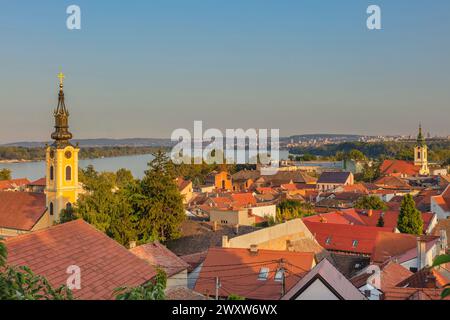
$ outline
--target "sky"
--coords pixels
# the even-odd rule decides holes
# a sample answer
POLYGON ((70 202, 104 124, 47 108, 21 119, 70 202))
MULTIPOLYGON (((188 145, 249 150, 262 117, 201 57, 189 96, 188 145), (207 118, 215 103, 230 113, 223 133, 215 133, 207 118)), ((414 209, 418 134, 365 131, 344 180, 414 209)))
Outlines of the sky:
POLYGON ((282 136, 312 133, 348 133, 377 135, 400 134, 416 134, 419 121, 431 135, 450 135, 450 1, 446 0, 344 0, 156 0, 146 1, 19 0, 0 2, 0 143, 19 141, 48 141, 53 125, 52 110, 56 107, 58 84, 57 73, 63 71, 66 75, 65 86, 66 104, 69 109, 71 130, 75 138, 169 138, 174 129, 183 128, 193 131, 193 120, 203 120, 205 128, 236 128, 279 129, 282 136), (68 30, 66 26, 66 8, 73 3, 81 7, 81 30, 68 30), (367 30, 367 8, 371 3, 381 7, 382 30, 367 30))

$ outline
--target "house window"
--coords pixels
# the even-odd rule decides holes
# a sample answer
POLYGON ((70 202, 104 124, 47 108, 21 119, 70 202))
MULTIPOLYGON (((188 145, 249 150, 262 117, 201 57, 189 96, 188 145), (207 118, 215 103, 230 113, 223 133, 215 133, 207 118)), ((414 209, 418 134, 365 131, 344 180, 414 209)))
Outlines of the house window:
POLYGON ((54 178, 54 167, 52 166, 50 166, 50 180, 52 181, 54 178))
POLYGON ((49 211, 50 215, 54 215, 54 206, 52 202, 51 202, 49 206, 49 211))
POLYGON ((71 181, 72 179, 72 173, 71 166, 67 166, 66 169, 66 181, 71 181))
POLYGON ((268 279, 269 271, 270 271, 269 268, 264 267, 263 266, 260 270, 258 277, 258 280, 266 281, 268 279))
POLYGON ((358 244, 358 241, 356 240, 354 240, 352 244, 353 247, 356 248, 358 244))
POLYGON ((277 281, 282 281, 284 277, 284 269, 278 269, 275 275, 275 276, 274 280, 277 281))

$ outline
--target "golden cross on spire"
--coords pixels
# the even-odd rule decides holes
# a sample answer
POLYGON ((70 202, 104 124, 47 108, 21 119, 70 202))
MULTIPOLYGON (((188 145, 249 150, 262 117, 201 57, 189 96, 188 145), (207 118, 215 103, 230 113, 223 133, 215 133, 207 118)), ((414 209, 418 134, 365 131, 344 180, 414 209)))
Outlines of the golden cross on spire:
POLYGON ((57 77, 58 77, 60 82, 60 86, 63 86, 63 84, 65 76, 62 72, 60 72, 57 77))

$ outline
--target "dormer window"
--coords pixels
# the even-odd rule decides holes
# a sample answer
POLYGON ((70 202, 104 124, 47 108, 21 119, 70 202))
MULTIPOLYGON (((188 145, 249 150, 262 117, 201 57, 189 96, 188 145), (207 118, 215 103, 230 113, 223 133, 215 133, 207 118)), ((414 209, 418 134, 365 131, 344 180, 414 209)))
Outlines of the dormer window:
POLYGON ((354 240, 352 244, 353 247, 356 248, 358 244, 358 241, 356 240, 354 240))
POLYGON ((265 281, 268 279, 269 271, 270 271, 269 268, 263 267, 260 270, 260 272, 258 276, 258 280, 265 281))
POLYGON ((282 269, 278 269, 275 275, 274 280, 277 281, 282 281, 284 277, 284 273, 285 273, 284 269, 280 268, 282 269))

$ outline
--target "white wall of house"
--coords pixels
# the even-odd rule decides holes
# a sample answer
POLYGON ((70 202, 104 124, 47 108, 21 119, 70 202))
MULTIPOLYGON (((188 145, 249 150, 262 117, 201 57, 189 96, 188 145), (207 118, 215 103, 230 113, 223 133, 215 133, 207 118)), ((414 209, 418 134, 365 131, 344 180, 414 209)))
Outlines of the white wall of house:
POLYGON ((297 300, 339 300, 339 299, 331 290, 327 288, 323 282, 319 279, 316 279, 313 283, 302 292, 296 299, 297 300))
POLYGON ((447 219, 449 216, 450 218, 450 212, 448 211, 443 210, 442 207, 437 204, 434 198, 435 197, 431 197, 431 211, 437 215, 437 219, 440 220, 447 219))
POLYGON ((367 284, 358 289, 360 290, 360 292, 364 295, 370 300, 380 300, 382 293, 382 292, 370 284, 367 284), (370 295, 366 294, 366 292, 370 292, 370 295))
POLYGON ((269 206, 252 207, 251 210, 252 214, 263 218, 266 217, 270 217, 275 218, 276 216, 276 206, 274 205, 267 205, 269 206))

